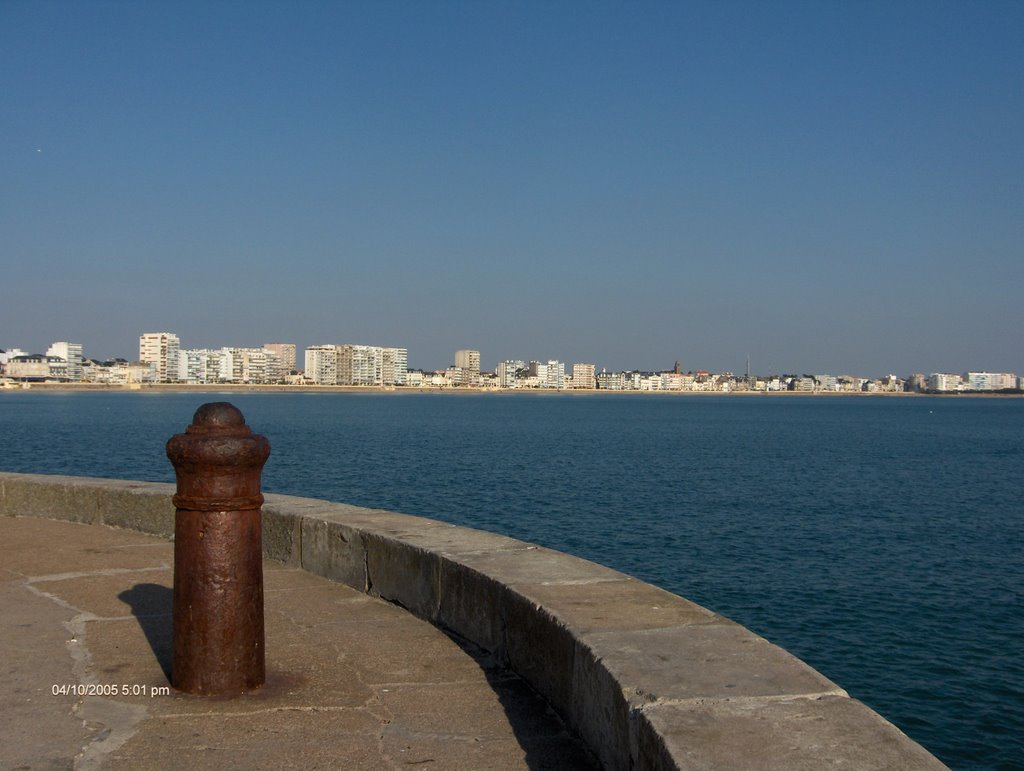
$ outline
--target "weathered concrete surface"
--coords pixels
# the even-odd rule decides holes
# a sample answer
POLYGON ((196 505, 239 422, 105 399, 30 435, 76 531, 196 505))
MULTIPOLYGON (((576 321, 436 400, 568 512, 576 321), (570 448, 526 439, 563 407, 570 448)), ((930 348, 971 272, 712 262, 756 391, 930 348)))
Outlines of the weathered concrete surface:
MULTIPOLYGON (((310 499, 267 494, 263 512, 265 555, 391 602, 479 647, 498 672, 511 669, 547 700, 607 768, 860 768, 931 769, 945 767, 900 731, 798 659, 734 623, 688 601, 594 563, 499 536, 415 517, 310 499)), ((58 517, 98 523, 116 521, 149 532, 164 532, 171 488, 167 485, 0 473, 0 514, 58 517), (110 486, 109 507, 101 490, 110 486)), ((416 642, 398 651, 378 633, 351 640, 333 628, 324 642, 328 656, 311 670, 318 681, 360 659, 374 683, 396 672, 410 697, 421 705, 435 704, 442 715, 463 713, 457 693, 426 681, 414 661, 426 652, 428 666, 440 654, 416 642), (381 645, 391 653, 382 662, 374 658, 381 645)), ((434 755, 433 743, 419 744, 426 756, 396 755, 404 729, 393 728, 381 741, 382 752, 416 761, 434 755)), ((455 768, 487 766, 475 741, 455 768)), ((542 735, 517 739, 529 762, 545 762, 529 748, 548 739, 542 735)), ((334 611, 307 619, 301 636, 332 623, 334 611)), ((354 593, 345 600, 345 614, 366 598, 354 593)), ((356 710, 348 702, 328 705, 332 710, 356 710)), ((318 727, 307 740, 323 741, 318 727)), ((395 697, 379 695, 382 705, 395 697)))
POLYGON ((825 768, 847 769, 932 767, 936 762, 922 747, 907 745, 903 734, 859 702, 848 698, 827 696, 818 698, 779 698, 768 711, 760 700, 700 700, 656 705, 643 710, 641 720, 640 767, 660 767, 671 757, 688 769, 733 769, 737 770, 784 769, 790 771, 814 771, 825 768))
POLYGON ((234 700, 173 694, 152 696, 153 690, 166 687, 170 655, 173 545, 166 540, 122 530, 35 518, 0 517, 0 619, 0 706, 4 720, 0 768, 353 768, 594 768, 595 760, 519 677, 482 663, 444 634, 400 608, 296 568, 265 562, 268 685, 234 700), (103 687, 102 695, 54 695, 54 685, 103 687))

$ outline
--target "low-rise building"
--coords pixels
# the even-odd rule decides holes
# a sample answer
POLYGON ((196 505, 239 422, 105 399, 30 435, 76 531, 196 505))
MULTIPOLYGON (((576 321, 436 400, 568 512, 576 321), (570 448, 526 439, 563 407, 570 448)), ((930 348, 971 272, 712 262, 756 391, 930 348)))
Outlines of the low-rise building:
MULTIPOLYGON (((683 391, 687 382, 687 376, 681 373, 674 372, 662 372, 660 375, 660 390, 673 391, 683 391)), ((692 376, 689 380, 692 384, 692 376)))
POLYGON ((84 381, 101 384, 114 385, 128 385, 150 383, 156 382, 156 365, 150 362, 129 362, 123 359, 118 358, 101 362, 96 360, 86 360, 83 365, 84 381))
POLYGON ((828 374, 821 374, 813 376, 816 383, 814 389, 827 392, 836 392, 840 390, 839 377, 828 374))
POLYGON ((598 390, 622 391, 626 389, 626 373, 622 372, 609 372, 603 371, 596 376, 598 390))
POLYGON ((27 382, 58 381, 69 381, 67 361, 60 357, 43 354, 24 354, 9 359, 6 368, 6 377, 13 379, 27 382))
POLYGON ((891 374, 879 379, 878 384, 879 391, 886 393, 896 393, 905 391, 905 381, 891 374))
POLYGON ((139 360, 155 364, 156 382, 176 382, 179 378, 179 365, 180 341, 177 335, 169 332, 159 332, 155 333, 144 333, 139 340, 139 360))
POLYGON ((635 373, 637 376, 634 381, 634 389, 642 391, 657 391, 661 390, 662 381, 660 373, 648 373, 635 373))
POLYGON ((841 375, 837 377, 837 391, 844 393, 850 393, 861 392, 866 379, 855 376, 847 375, 841 375))

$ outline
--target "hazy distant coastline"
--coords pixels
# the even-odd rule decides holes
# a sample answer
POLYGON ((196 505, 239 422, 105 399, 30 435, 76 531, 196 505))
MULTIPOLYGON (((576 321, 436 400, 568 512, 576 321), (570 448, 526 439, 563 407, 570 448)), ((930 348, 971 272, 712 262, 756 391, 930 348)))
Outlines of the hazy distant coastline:
POLYGON ((922 393, 917 392, 783 391, 744 390, 728 391, 700 391, 577 389, 524 388, 485 388, 468 386, 448 387, 420 386, 360 386, 272 384, 242 384, 236 383, 210 384, 155 383, 149 384, 119 385, 92 383, 49 383, 10 384, 0 389, 0 393, 33 391, 52 392, 154 392, 211 394, 226 393, 300 393, 411 394, 492 395, 529 394, 543 397, 596 395, 609 396, 632 394, 636 395, 673 397, 692 395, 696 396, 777 397, 809 396, 814 397, 965 397, 969 398, 1022 397, 1022 393, 976 392, 922 393))

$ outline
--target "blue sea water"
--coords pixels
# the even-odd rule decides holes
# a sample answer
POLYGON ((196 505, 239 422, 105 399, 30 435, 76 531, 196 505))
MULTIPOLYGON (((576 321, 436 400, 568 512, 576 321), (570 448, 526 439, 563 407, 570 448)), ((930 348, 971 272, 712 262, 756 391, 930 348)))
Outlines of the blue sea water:
POLYGON ((1024 767, 1024 399, 776 397, 768 396, 569 395, 69 393, 0 393, 0 470, 174 481, 163 447, 168 436, 183 431, 200 402, 228 399, 241 408, 253 429, 271 439, 272 455, 263 474, 265 490, 388 508, 507 534, 593 559, 674 591, 738 621, 803 659, 889 719, 955 769, 1024 767))

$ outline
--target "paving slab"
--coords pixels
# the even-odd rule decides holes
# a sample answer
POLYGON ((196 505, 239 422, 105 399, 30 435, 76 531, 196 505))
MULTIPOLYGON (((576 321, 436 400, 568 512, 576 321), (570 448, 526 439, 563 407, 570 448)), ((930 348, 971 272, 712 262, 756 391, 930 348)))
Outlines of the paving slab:
POLYGON ((267 686, 231 699, 189 696, 169 689, 173 545, 160 538, 104 526, 33 518, 0 517, 0 693, 5 728, 0 750, 0 768, 238 768, 457 769, 596 768, 595 759, 526 683, 399 607, 302 571, 269 561, 264 564, 267 686))

